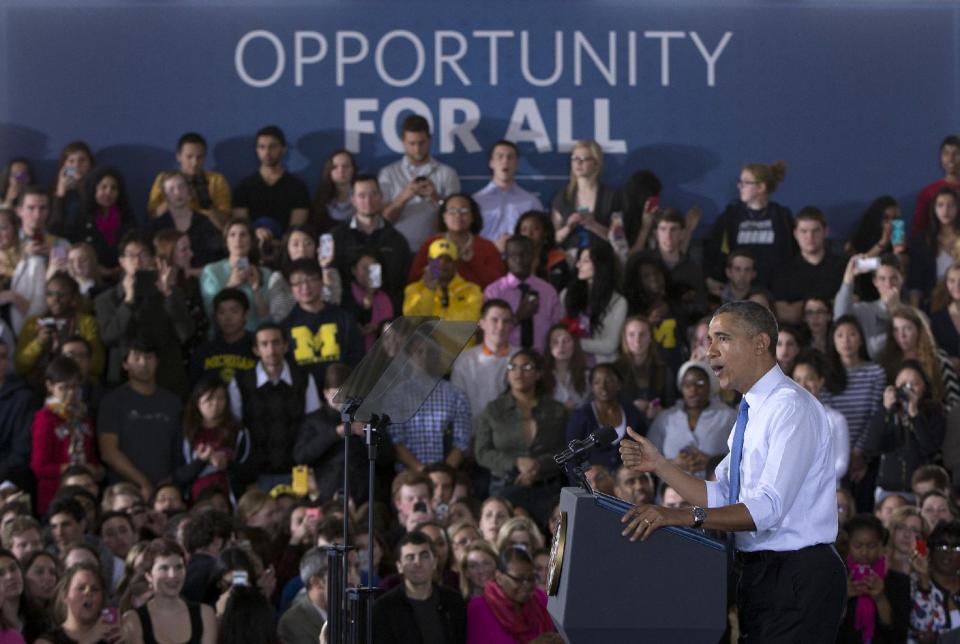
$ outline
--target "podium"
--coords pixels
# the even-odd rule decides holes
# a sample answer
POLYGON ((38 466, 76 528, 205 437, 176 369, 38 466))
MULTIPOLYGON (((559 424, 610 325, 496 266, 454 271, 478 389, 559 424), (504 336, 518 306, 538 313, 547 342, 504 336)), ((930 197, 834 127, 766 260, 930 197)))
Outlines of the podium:
POLYGON ((561 521, 551 554, 551 579, 558 574, 560 578, 549 588, 548 611, 559 629, 571 644, 655 643, 716 644, 725 630, 727 611, 727 558, 725 542, 710 538, 703 531, 673 527, 660 529, 645 541, 632 541, 620 535, 624 527, 620 521, 629 504, 609 496, 589 493, 579 488, 567 487, 562 490, 560 499, 561 521))

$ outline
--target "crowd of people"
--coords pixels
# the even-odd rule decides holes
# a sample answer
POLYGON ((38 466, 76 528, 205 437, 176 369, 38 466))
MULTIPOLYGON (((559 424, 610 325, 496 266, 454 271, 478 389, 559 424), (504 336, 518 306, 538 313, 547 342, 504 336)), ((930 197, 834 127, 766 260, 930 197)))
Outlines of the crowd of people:
MULTIPOLYGON (((505 139, 489 146, 490 183, 472 195, 461 191, 457 170, 430 156, 431 134, 426 119, 413 114, 402 122, 403 157, 374 174, 363 172, 346 149, 331 152, 314 193, 283 165, 288 146, 283 131, 271 125, 256 132, 257 170, 235 183, 204 166, 207 143, 199 133, 185 133, 176 144, 176 167, 158 174, 143 212, 130 203, 121 169, 100 165, 86 142, 64 147, 53 186, 39 186, 29 158, 10 159, 0 177, 0 642, 316 642, 328 614, 326 546, 341 544, 348 523, 350 582, 383 587, 374 614, 377 642, 560 642, 546 610, 547 542, 558 520, 559 491, 569 480, 552 459, 568 443, 604 426, 645 435, 674 465, 708 479, 727 451, 738 395, 719 389, 711 361, 710 314, 724 302, 752 299, 774 311, 780 325, 776 346, 777 366, 824 403, 833 430, 841 549, 848 563, 850 604, 840 641, 929 641, 960 624, 960 534, 954 482, 960 471, 960 137, 948 136, 939 149, 944 176, 921 190, 909 226, 895 198, 881 195, 862 213, 849 240, 828 239, 828 220, 815 205, 792 211, 772 198, 787 172, 784 162, 745 164, 737 180, 738 197, 701 233, 699 208, 683 213, 660 202, 661 182, 652 170, 639 170, 620 188, 603 183, 603 151, 595 141, 577 140, 570 153, 570 180, 547 204, 517 183, 518 147, 505 139), (377 487, 369 490, 363 428, 342 423, 335 394, 367 352, 401 315, 478 322, 479 331, 411 419, 389 426, 377 460, 377 487), (350 510, 343 516, 344 479, 349 482, 350 510), (374 538, 374 561, 367 562, 368 531, 374 538)), ((621 465, 616 444, 591 452, 588 478, 593 488, 636 503, 685 504, 676 491, 621 465)))

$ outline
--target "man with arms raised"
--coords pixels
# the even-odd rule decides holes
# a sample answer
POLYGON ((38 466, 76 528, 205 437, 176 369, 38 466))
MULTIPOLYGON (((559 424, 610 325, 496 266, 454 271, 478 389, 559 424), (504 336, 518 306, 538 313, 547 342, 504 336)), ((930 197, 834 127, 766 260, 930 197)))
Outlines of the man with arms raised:
POLYGON ((706 482, 689 475, 665 459, 647 439, 628 428, 631 440, 622 441, 620 449, 625 467, 654 473, 683 497, 693 507, 668 508, 651 505, 636 506, 626 513, 624 535, 644 539, 663 526, 683 526, 735 532, 736 558, 743 566, 737 599, 742 641, 773 642, 835 642, 846 597, 846 570, 833 545, 838 532, 832 438, 821 403, 780 371, 774 354, 778 330, 775 319, 763 305, 741 300, 720 307, 710 322, 708 359, 722 386, 744 394, 727 455, 716 469, 716 481, 706 482))

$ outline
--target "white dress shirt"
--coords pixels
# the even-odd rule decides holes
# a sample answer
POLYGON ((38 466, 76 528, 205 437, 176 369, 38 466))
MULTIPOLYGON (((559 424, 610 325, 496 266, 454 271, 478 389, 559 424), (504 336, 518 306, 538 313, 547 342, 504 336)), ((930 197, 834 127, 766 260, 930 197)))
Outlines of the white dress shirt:
MULTIPOLYGON (((307 373, 307 385, 305 393, 305 402, 304 415, 308 414, 319 409, 320 405, 319 391, 312 375, 307 373)), ((230 381, 228 388, 228 395, 232 412, 237 420, 243 419, 242 394, 235 378, 230 381)), ((270 381, 262 362, 258 361, 255 368, 256 378, 256 385, 258 389, 270 381)), ((284 365, 278 380, 292 386, 293 381, 288 362, 284 361, 284 365)))
POLYGON ((836 478, 838 485, 848 470, 850 450, 850 444, 848 426, 846 418, 843 414, 830 406, 824 405, 824 409, 827 414, 828 422, 834 442, 835 466, 836 478))
MULTIPOLYGON (((791 551, 818 544, 832 544, 836 539, 838 528, 834 442, 825 410, 818 400, 788 377, 775 364, 745 395, 749 410, 742 453, 740 487, 738 502, 745 504, 756 527, 755 532, 735 532, 736 549, 746 551, 791 551)), ((730 458, 729 453, 716 468, 717 481, 707 481, 708 508, 728 505, 730 458)), ((727 444, 732 447, 733 431, 727 444)))

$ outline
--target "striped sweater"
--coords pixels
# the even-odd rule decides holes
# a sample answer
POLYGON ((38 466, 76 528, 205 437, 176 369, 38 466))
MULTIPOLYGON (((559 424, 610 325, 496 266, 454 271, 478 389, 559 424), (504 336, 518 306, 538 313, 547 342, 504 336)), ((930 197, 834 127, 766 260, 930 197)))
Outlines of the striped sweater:
POLYGON ((870 418, 881 407, 883 392, 887 384, 887 378, 884 370, 878 363, 866 362, 847 370, 847 387, 841 394, 834 394, 824 391, 821 396, 821 402, 840 412, 847 420, 851 448, 863 449, 866 441, 870 418))

